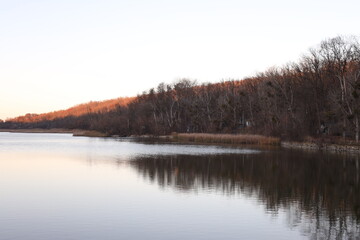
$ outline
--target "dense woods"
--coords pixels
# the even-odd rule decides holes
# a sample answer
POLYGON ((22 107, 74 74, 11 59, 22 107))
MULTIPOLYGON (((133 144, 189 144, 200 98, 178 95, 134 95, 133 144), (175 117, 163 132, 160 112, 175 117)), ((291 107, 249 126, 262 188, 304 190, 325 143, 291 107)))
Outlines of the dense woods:
POLYGON ((187 79, 182 79, 172 84, 163 83, 134 98, 115 103, 111 108, 104 106, 91 111, 73 112, 49 115, 34 116, 28 115, 8 120, 0 124, 0 128, 60 128, 97 130, 112 135, 128 136, 134 134, 142 135, 147 134, 161 135, 173 132, 210 133, 253 133, 280 137, 284 139, 293 139, 300 140, 308 136, 318 137, 323 136, 337 136, 359 140, 360 96, 360 45, 356 37, 336 37, 322 42, 318 47, 311 49, 297 63, 290 63, 282 67, 274 67, 255 76, 240 80, 232 80, 216 83, 198 84, 194 81, 187 79))

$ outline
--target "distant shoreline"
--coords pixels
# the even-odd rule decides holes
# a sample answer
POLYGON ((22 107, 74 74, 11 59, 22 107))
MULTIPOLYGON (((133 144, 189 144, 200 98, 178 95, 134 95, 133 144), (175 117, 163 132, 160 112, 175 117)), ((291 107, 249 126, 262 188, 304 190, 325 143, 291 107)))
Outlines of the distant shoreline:
POLYGON ((0 129, 0 132, 20 133, 52 133, 69 134, 73 134, 73 136, 78 136, 97 137, 107 137, 107 135, 103 133, 97 131, 89 130, 85 130, 73 129, 75 130, 69 129, 60 129, 62 128, 56 129, 43 129, 35 128, 33 129, 0 129))
POLYGON ((0 132, 6 132, 23 133, 73 133, 74 131, 75 130, 67 129, 44 129, 37 128, 33 129, 0 129, 0 132))

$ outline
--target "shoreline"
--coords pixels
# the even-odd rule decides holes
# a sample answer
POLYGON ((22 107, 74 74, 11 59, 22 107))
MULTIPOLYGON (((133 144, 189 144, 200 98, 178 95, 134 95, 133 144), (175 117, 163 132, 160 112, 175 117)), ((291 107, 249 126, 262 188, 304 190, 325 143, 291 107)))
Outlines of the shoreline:
POLYGON ((0 132, 18 133, 73 133, 73 130, 67 129, 60 129, 62 128, 56 129, 58 128, 50 129, 45 129, 35 128, 33 129, 0 129, 0 132))
MULTIPOLYGON (((277 138, 267 137, 259 135, 241 134, 233 135, 235 134, 213 134, 191 133, 192 134, 184 133, 174 133, 170 135, 157 136, 151 135, 131 135, 130 138, 135 137, 141 139, 159 139, 176 142, 183 143, 220 145, 245 146, 270 147, 274 147, 278 146, 285 149, 295 149, 307 151, 323 151, 337 153, 360 153, 360 145, 341 144, 329 143, 299 142, 291 141, 282 141, 277 138)), ((35 129, 0 129, 0 132, 19 133, 48 133, 71 134, 75 137, 79 136, 88 137, 105 137, 116 138, 120 136, 115 135, 111 136, 94 130, 66 129, 41 129, 37 128, 35 129)))
POLYGON ((287 149, 297 149, 307 151, 323 151, 337 153, 360 153, 360 145, 352 145, 332 144, 325 143, 319 144, 311 142, 300 142, 282 141, 281 143, 281 147, 287 149))
POLYGON ((222 134, 200 133, 174 133, 171 135, 174 140, 181 142, 209 143, 220 144, 244 145, 272 146, 280 146, 280 139, 275 137, 269 137, 261 135, 249 134, 222 134))
POLYGON ((43 129, 35 128, 33 129, 0 129, 0 132, 19 133, 48 133, 67 134, 71 134, 75 137, 79 136, 92 137, 109 137, 109 136, 103 133, 96 131, 92 130, 68 129, 55 128, 53 129, 43 129))

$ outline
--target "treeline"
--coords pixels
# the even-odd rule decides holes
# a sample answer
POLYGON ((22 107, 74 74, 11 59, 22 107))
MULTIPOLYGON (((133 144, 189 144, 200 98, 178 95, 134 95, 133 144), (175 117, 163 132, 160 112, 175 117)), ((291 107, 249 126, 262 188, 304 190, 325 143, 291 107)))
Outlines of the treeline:
POLYGON ((8 121, 0 125, 3 128, 32 128, 36 127, 45 128, 75 128, 97 130, 112 135, 152 134, 157 135, 168 134, 172 132, 231 133, 254 133, 275 136, 288 139, 301 139, 307 136, 337 136, 350 137, 358 140, 359 136, 360 92, 360 45, 356 37, 336 37, 322 42, 317 48, 311 49, 297 63, 290 63, 280 68, 272 68, 255 76, 241 80, 224 81, 219 83, 197 85, 195 81, 184 79, 172 84, 161 84, 138 96, 126 105, 119 105, 114 109, 107 112, 93 112, 79 116, 71 115, 51 120, 47 120, 30 123, 14 121, 8 121))
POLYGON ((12 122, 29 123, 33 123, 52 120, 56 119, 63 118, 70 116, 80 116, 93 113, 106 113, 113 110, 119 106, 125 106, 135 98, 131 97, 127 97, 123 98, 119 98, 101 101, 92 101, 87 103, 81 104, 75 106, 65 110, 61 110, 47 113, 39 114, 29 114, 6 120, 12 122))

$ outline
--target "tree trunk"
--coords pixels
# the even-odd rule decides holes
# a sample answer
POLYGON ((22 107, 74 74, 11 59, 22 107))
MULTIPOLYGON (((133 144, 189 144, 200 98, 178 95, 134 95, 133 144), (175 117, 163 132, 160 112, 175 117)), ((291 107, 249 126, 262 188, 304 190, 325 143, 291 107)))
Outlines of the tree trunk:
POLYGON ((357 144, 359 140, 359 121, 358 116, 356 113, 355 120, 355 138, 357 144))
POLYGON ((342 134, 344 141, 346 137, 346 120, 344 117, 343 122, 343 127, 342 131, 343 130, 342 134))

